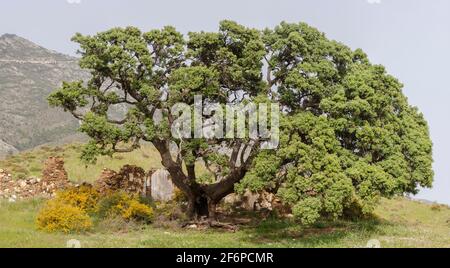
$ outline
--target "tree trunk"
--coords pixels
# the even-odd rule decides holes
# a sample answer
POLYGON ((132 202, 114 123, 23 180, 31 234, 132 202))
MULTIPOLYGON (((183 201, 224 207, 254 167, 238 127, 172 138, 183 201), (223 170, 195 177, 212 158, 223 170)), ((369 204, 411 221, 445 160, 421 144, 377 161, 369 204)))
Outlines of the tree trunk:
POLYGON ((192 219, 204 217, 212 219, 216 219, 216 206, 226 196, 234 192, 234 185, 240 181, 246 175, 248 163, 251 163, 251 157, 247 160, 248 162, 240 167, 234 168, 228 176, 222 180, 213 184, 207 185, 201 185, 196 181, 195 170, 195 165, 187 165, 188 176, 185 175, 182 168, 182 164, 173 160, 169 150, 169 144, 165 141, 154 141, 153 143, 161 155, 163 166, 167 169, 171 176, 173 182, 181 191, 185 193, 188 198, 188 216, 192 219))
MULTIPOLYGON (((218 203, 225 197, 230 194, 234 192, 234 185, 244 177, 245 172, 241 171, 232 173, 228 178, 218 183, 209 185, 202 185, 195 183, 190 183, 188 186, 189 191, 185 191, 180 188, 188 197, 188 216, 192 219, 199 219, 205 217, 215 221, 216 217, 216 208, 218 203)), ((173 181, 180 181, 179 178, 173 181)))
POLYGON ((213 201, 203 193, 189 199, 188 212, 189 217, 192 219, 199 219, 204 217, 206 218, 215 219, 216 217, 216 206, 217 202, 213 201))

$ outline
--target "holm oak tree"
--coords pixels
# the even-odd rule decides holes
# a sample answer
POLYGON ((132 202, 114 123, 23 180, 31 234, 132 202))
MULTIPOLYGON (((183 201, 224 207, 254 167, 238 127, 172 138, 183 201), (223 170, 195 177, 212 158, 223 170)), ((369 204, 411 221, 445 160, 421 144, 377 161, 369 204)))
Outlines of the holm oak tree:
POLYGON ((95 161, 96 156, 131 151, 138 148, 143 141, 152 143, 161 156, 163 166, 168 170, 175 185, 186 195, 189 202, 188 211, 191 216, 204 215, 214 217, 216 205, 225 197, 235 191, 270 191, 277 194, 285 204, 291 206, 294 215, 304 224, 313 223, 323 216, 336 218, 344 214, 346 210, 356 207, 363 213, 370 213, 379 198, 417 192, 419 187, 430 187, 433 179, 432 162, 432 146, 426 121, 416 108, 409 105, 402 91, 402 84, 388 74, 383 66, 371 64, 362 49, 353 50, 338 42, 327 39, 324 34, 304 23, 292 24, 284 22, 272 29, 259 30, 248 28, 231 21, 221 21, 218 32, 191 32, 185 37, 170 26, 144 33, 135 27, 117 28, 91 36, 76 34, 72 39, 80 45, 80 66, 91 73, 88 81, 64 82, 62 87, 49 96, 49 103, 70 112, 81 121, 80 130, 92 138, 82 152, 82 158, 89 162, 95 161), (204 103, 280 103, 279 148, 272 150, 261 150, 261 140, 240 137, 231 139, 222 138, 174 137, 170 132, 177 115, 172 113, 171 106, 181 102, 192 106, 196 95, 202 95, 204 103), (197 174, 196 165, 204 165, 211 173, 211 178, 205 178, 197 174), (120 107, 127 112, 120 118, 113 107, 120 107))

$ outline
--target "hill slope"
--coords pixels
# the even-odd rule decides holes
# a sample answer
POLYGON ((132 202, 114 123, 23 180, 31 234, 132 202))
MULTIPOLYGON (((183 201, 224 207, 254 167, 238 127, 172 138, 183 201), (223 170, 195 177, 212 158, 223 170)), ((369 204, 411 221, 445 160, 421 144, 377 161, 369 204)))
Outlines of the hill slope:
POLYGON ((46 97, 65 80, 70 81, 84 79, 88 75, 80 69, 76 58, 71 57, 46 49, 16 35, 7 34, 0 36, 0 138, 2 142, 0 146, 0 158, 10 151, 29 149, 41 144, 58 140, 74 133, 78 122, 69 115, 50 108, 47 103, 46 97))

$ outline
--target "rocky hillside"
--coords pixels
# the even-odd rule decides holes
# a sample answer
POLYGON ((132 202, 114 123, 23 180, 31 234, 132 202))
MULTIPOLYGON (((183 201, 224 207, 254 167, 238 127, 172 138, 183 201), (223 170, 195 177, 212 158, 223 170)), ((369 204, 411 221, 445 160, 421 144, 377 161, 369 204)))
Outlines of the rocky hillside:
POLYGON ((0 158, 3 155, 11 155, 16 153, 19 151, 16 148, 9 144, 1 140, 0 141, 0 158))
POLYGON ((46 49, 16 35, 6 34, 0 37, 0 157, 22 150, 32 148, 38 145, 59 140, 75 133, 78 122, 68 114, 49 107, 46 100, 47 96, 65 80, 70 81, 86 78, 87 74, 80 69, 76 58, 71 57, 46 49))

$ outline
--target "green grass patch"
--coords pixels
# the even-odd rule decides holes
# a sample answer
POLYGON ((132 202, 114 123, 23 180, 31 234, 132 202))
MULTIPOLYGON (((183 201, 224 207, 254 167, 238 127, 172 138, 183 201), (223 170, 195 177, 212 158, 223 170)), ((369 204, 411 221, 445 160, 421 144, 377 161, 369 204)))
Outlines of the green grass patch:
POLYGON ((111 227, 121 223, 113 222, 106 223, 86 234, 68 234, 54 233, 50 234, 36 230, 35 223, 35 218, 42 204, 42 200, 32 200, 15 203, 0 202, 0 247, 43 247, 48 248, 65 247, 68 240, 73 239, 79 240, 83 247, 151 247, 191 247, 198 248, 221 247, 248 247, 253 248, 262 247, 287 248, 318 247, 322 248, 337 247, 351 248, 364 247, 370 239, 378 239, 383 247, 450 247, 449 231, 450 209, 444 208, 438 211, 428 205, 404 199, 394 200, 383 200, 376 212, 377 218, 368 220, 354 221, 321 222, 311 227, 302 227, 291 220, 268 219, 259 223, 241 227, 237 232, 233 233, 221 230, 192 230, 177 228, 166 228, 144 225, 139 227, 133 226, 117 229, 111 227))

